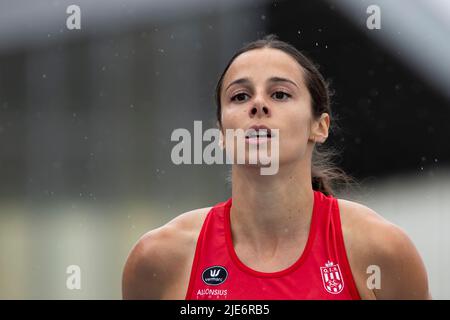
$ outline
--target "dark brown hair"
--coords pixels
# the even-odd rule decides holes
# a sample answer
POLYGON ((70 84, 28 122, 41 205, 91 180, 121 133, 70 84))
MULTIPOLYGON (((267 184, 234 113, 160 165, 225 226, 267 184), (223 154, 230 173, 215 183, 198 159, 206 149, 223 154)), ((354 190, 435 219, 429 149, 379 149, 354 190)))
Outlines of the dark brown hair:
MULTIPOLYGON (((265 48, 271 48, 280 50, 288 54, 296 60, 303 69, 306 86, 311 96, 313 116, 317 119, 324 113, 328 113, 332 119, 331 107, 330 106, 332 93, 327 82, 312 61, 290 44, 286 42, 279 40, 276 35, 270 34, 261 39, 249 43, 245 45, 234 54, 223 71, 216 86, 215 97, 217 108, 217 121, 221 127, 221 103, 220 99, 224 76, 235 59, 241 54, 251 50, 265 48)), ((313 190, 320 191, 326 195, 336 195, 336 189, 340 189, 344 186, 348 187, 353 184, 357 184, 355 179, 347 174, 333 163, 334 156, 339 155, 338 151, 330 147, 322 150, 322 145, 316 145, 313 152, 312 159, 311 177, 313 190)), ((336 126, 334 119, 333 126, 336 126)))

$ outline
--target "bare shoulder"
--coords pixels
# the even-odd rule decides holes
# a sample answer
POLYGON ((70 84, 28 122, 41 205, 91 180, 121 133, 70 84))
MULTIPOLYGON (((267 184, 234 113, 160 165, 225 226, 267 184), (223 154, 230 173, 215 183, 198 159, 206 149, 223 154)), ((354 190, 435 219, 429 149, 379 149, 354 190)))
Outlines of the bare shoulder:
POLYGON ((187 274, 179 270, 189 270, 195 252, 196 242, 204 220, 211 207, 208 207, 194 210, 181 214, 159 228, 150 231, 143 235, 137 242, 132 249, 128 257, 124 268, 122 280, 122 294, 124 299, 158 299, 171 298, 166 292, 176 293, 178 289, 181 292, 184 288, 180 287, 187 282, 173 275, 187 274))
POLYGON ((363 204, 338 198, 339 209, 341 214, 342 228, 347 253, 358 289, 362 298, 391 299, 430 299, 426 269, 418 251, 410 238, 403 229, 384 218, 378 213, 363 204), (372 272, 379 272, 380 282, 367 283, 372 272))

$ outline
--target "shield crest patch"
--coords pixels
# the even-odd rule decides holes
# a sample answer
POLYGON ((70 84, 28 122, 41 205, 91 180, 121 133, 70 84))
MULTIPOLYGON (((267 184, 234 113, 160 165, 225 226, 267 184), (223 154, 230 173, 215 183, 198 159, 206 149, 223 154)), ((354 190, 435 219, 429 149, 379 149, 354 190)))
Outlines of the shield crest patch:
POLYGON ((320 267, 323 283, 325 290, 331 294, 338 294, 343 291, 344 285, 344 281, 338 264, 334 264, 333 262, 328 261, 324 267, 320 267))

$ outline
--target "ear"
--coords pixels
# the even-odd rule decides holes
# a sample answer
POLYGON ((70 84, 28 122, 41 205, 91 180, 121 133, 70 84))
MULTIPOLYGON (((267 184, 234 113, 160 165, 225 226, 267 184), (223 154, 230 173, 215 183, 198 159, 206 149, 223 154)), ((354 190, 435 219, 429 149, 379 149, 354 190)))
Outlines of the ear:
POLYGON ((320 143, 324 143, 326 140, 328 136, 329 129, 330 123, 330 118, 328 113, 322 113, 322 114, 318 120, 313 120, 313 122, 311 128, 310 140, 314 143, 315 142, 320 143))

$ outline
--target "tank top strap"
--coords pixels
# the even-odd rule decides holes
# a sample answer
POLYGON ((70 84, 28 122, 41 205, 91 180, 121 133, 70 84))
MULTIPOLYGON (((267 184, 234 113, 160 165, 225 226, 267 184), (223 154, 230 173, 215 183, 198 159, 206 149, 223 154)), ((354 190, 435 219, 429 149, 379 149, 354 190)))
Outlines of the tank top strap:
POLYGON ((341 271, 345 274, 345 278, 350 280, 348 284, 351 294, 354 299, 361 299, 356 286, 352 273, 345 246, 341 220, 341 213, 338 202, 338 199, 332 196, 328 196, 329 200, 330 210, 328 210, 326 227, 327 235, 325 238, 329 252, 330 261, 333 261, 341 266, 341 271))

